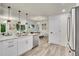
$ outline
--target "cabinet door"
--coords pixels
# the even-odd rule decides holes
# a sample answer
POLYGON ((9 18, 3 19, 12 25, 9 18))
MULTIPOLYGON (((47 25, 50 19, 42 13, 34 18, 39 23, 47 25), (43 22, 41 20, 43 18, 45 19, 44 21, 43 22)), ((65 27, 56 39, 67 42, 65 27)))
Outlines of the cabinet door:
POLYGON ((0 56, 3 56, 3 43, 4 42, 0 41, 0 56))
POLYGON ((33 38, 29 38, 28 41, 28 50, 32 49, 33 47, 33 38))
POLYGON ((21 55, 22 54, 23 46, 23 44, 22 46, 23 42, 21 38, 18 38, 18 55, 21 55))
POLYGON ((16 56, 17 54, 17 45, 15 44, 11 45, 8 45, 7 48, 7 55, 10 56, 16 56))
POLYGON ((27 51, 28 51, 28 39, 24 37, 23 40, 23 53, 27 51))
POLYGON ((24 43, 23 44, 23 51, 25 52, 31 49, 32 49, 33 45, 33 36, 27 36, 23 38, 24 43))
POLYGON ((0 57, 2 53, 2 43, 0 41, 0 57))
POLYGON ((11 40, 5 41, 3 42, 4 48, 4 53, 3 51, 5 57, 6 56, 16 56, 17 54, 17 40, 15 39, 16 40, 11 40))
POLYGON ((27 51, 28 47, 27 48, 28 40, 25 40, 28 38, 24 39, 26 38, 19 38, 18 41, 18 55, 20 55, 27 51))
POLYGON ((19 56, 22 52, 22 42, 20 41, 22 41, 19 37, 18 39, 18 54, 19 56))

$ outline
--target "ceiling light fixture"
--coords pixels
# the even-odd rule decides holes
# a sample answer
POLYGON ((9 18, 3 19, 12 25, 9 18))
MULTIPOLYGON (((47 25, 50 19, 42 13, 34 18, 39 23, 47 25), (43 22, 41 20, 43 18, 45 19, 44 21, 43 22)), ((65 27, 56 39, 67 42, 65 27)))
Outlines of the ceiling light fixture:
POLYGON ((10 17, 10 11, 11 7, 9 5, 8 7, 8 18, 7 22, 11 22, 10 17))
POLYGON ((19 12, 19 16, 18 19, 19 17, 19 22, 17 23, 22 23, 20 21, 21 11, 19 9, 18 14, 19 12))
POLYGON ((26 21, 28 17, 28 13, 26 13, 26 21))
POLYGON ((27 23, 28 17, 28 13, 26 13, 26 24, 29 24, 27 23))

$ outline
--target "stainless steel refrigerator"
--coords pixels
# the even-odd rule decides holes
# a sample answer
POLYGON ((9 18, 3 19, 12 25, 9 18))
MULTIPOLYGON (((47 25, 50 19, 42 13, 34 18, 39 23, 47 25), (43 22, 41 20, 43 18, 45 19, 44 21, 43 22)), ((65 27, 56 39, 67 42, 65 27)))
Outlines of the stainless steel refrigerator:
POLYGON ((68 46, 70 50, 69 51, 70 54, 74 56, 79 56, 79 6, 77 7, 73 7, 70 11, 69 16, 67 20, 67 36, 68 46))

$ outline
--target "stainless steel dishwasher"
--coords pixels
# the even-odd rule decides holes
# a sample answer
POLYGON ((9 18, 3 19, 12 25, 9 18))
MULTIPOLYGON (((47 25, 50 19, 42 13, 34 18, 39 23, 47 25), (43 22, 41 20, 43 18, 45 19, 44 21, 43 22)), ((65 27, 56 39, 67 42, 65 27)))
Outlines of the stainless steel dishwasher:
POLYGON ((38 35, 34 35, 33 38, 33 48, 38 46, 39 44, 39 36, 38 35))

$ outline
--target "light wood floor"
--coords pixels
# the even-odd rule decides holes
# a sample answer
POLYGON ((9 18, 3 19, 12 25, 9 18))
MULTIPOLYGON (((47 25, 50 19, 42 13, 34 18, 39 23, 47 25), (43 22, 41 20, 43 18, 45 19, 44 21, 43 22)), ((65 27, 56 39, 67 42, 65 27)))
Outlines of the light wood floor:
POLYGON ((67 56, 68 50, 68 49, 62 46, 57 45, 53 44, 48 44, 47 42, 47 38, 42 39, 40 41, 40 45, 38 47, 34 48, 31 50, 25 53, 23 56, 67 56))

